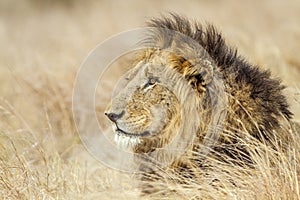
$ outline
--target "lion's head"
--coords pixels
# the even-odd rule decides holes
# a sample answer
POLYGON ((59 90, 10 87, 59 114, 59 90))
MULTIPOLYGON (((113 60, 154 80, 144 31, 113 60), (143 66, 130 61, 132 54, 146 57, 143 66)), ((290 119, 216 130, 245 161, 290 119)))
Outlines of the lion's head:
POLYGON ((133 68, 125 75, 126 84, 121 86, 121 90, 112 100, 111 104, 104 114, 111 120, 115 134, 115 141, 121 147, 132 150, 136 152, 150 152, 163 147, 172 141, 177 135, 179 140, 187 140, 187 136, 179 136, 183 131, 195 134, 198 128, 199 115, 201 107, 198 102, 201 95, 190 85, 197 82, 188 81, 181 73, 178 69, 182 69, 183 64, 187 69, 191 67, 188 62, 184 63, 184 60, 173 53, 168 51, 152 50, 145 51, 133 68), (182 120, 184 116, 189 116, 189 119, 182 120))

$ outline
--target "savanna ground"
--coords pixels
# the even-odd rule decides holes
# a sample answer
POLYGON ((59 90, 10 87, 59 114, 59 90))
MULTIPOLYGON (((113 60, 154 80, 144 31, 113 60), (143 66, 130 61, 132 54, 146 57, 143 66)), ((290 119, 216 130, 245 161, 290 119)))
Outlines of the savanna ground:
MULTIPOLYGON (((277 0, 233 1, 204 0, 182 1, 93 1, 67 0, 63 1, 37 0, 20 1, 14 0, 0 0, 0 154, 0 199, 138 199, 138 190, 131 174, 122 173, 104 166, 89 154, 81 143, 72 118, 72 91, 76 73, 89 51, 111 35, 140 26, 151 16, 157 16, 160 12, 173 11, 204 22, 212 22, 222 31, 228 42, 239 50, 248 60, 272 71, 275 78, 279 76, 287 87, 286 92, 297 122, 300 118, 300 55, 300 2, 296 0, 283 1, 277 0)), ((255 172, 244 173, 237 167, 228 168, 216 165, 214 173, 220 179, 225 181, 218 191, 204 182, 186 188, 178 186, 179 196, 184 199, 189 199, 201 192, 202 198, 223 199, 300 199, 299 185, 300 137, 296 134, 293 143, 287 154, 278 154, 270 150, 267 154, 256 153, 258 166, 255 172), (264 156, 271 158, 273 164, 268 161, 264 156), (228 182, 235 182, 235 187, 228 182)), ((99 102, 99 109, 103 110, 103 105, 99 102)))

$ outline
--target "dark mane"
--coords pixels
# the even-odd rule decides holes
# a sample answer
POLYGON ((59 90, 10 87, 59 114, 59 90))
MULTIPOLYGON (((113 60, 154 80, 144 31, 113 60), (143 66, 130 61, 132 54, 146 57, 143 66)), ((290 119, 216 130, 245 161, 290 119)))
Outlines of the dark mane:
POLYGON ((209 23, 205 28, 200 24, 196 22, 192 22, 186 18, 175 14, 170 14, 170 17, 164 16, 160 18, 155 18, 149 21, 147 24, 150 27, 155 27, 164 28, 176 31, 188 36, 199 43, 209 54, 215 61, 217 65, 222 67, 232 65, 237 58, 237 53, 236 49, 227 46, 220 32, 218 32, 214 26, 209 23))
POLYGON ((284 88, 280 80, 271 78, 271 74, 270 71, 260 69, 258 66, 252 65, 246 62, 244 58, 238 55, 236 49, 228 46, 223 38, 221 33, 211 24, 204 26, 196 22, 192 22, 184 17, 171 13, 170 15, 152 19, 146 24, 150 27, 163 28, 176 31, 188 36, 199 43, 216 63, 224 78, 225 82, 229 83, 234 81, 237 89, 239 84, 249 85, 251 88, 250 98, 259 104, 260 112, 264 119, 261 125, 267 129, 271 128, 270 130, 278 125, 278 120, 276 117, 282 115, 289 120, 293 114, 289 111, 289 107, 286 99, 282 92, 284 88), (229 76, 235 78, 228 80, 229 76))

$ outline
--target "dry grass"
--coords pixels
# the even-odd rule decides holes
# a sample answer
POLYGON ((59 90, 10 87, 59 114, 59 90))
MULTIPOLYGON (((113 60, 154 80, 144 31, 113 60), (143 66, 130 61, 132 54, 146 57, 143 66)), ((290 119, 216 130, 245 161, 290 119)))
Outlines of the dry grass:
MULTIPOLYGON (((250 60, 272 70, 275 76, 280 76, 288 87, 287 92, 296 120, 300 120, 300 92, 299 88, 300 60, 298 53, 300 41, 300 3, 296 1, 250 1, 254 3, 234 1, 193 1, 186 3, 167 1, 128 1, 101 2, 93 1, 37 1, 33 0, 19 2, 0 0, 0 118, 0 199, 138 199, 139 193, 132 175, 119 172, 104 166, 93 158, 81 144, 73 122, 71 108, 73 83, 77 69, 89 51, 110 35, 141 25, 145 19, 162 11, 175 11, 203 21, 212 21, 224 31, 224 35, 250 60)), ((199 169, 199 173, 205 174, 200 182, 192 182, 188 185, 177 185, 170 182, 161 190, 176 189, 178 198, 187 199, 195 199, 199 195, 205 199, 300 199, 299 175, 300 147, 300 135, 295 133, 294 138, 287 152, 275 151, 254 140, 244 141, 256 160, 256 168, 239 167, 235 165, 225 164, 213 159, 209 160, 205 169, 199 169), (217 179, 222 181, 213 183, 217 179), (219 187, 212 187, 215 183, 219 187)), ((161 171, 166 177, 181 178, 171 171, 161 171)), ((162 198, 155 195, 150 198, 162 198)))

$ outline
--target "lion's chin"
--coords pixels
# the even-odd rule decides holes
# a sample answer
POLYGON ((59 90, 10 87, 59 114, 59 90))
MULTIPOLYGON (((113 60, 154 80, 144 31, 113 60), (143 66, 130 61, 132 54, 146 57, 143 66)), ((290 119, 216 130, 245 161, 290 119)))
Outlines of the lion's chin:
POLYGON ((122 149, 122 150, 133 151, 134 147, 135 147, 141 143, 141 137, 132 135, 125 134, 127 133, 121 130, 114 124, 112 127, 114 131, 115 135, 114 139, 118 147, 122 149))
POLYGON ((134 148, 141 143, 141 139, 140 137, 130 136, 125 135, 117 131, 115 134, 115 138, 114 138, 116 143, 118 147, 124 150, 126 150, 133 151, 134 148))

